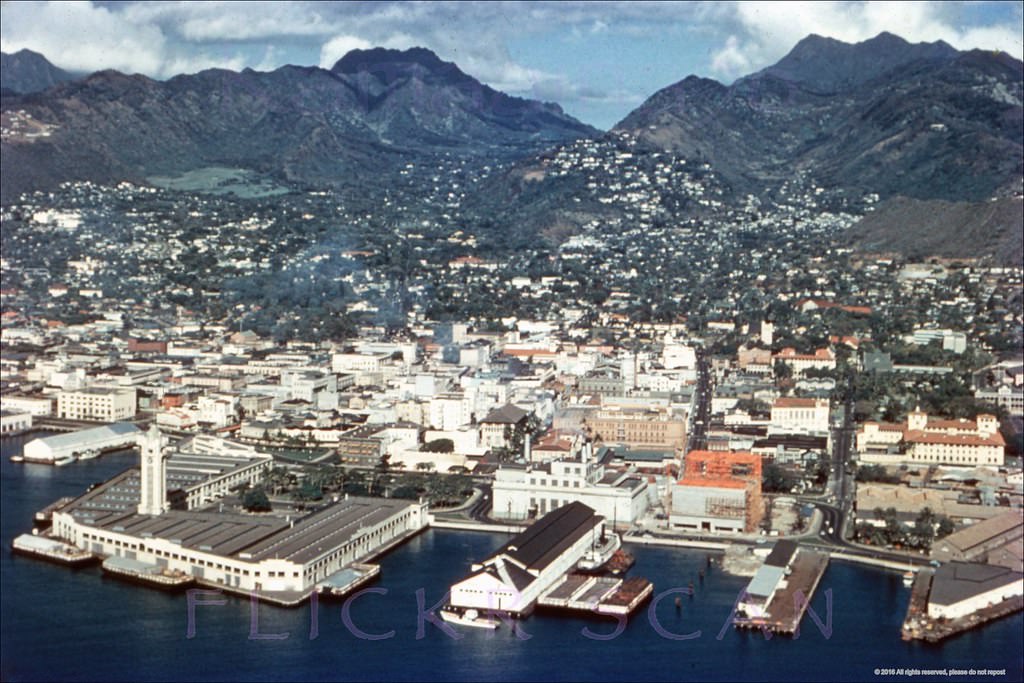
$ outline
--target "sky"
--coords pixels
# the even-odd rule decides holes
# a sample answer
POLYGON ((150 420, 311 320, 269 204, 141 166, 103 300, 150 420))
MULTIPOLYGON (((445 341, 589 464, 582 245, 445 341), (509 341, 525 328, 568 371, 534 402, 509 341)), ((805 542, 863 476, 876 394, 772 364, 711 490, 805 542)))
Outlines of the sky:
POLYGON ((481 2, 145 2, 2 2, 0 49, 9 53, 25 48, 44 54, 54 64, 70 71, 87 72, 108 68, 160 78, 212 68, 271 70, 286 64, 330 66, 352 48, 425 46, 488 85, 513 95, 557 102, 570 114, 602 129, 610 128, 653 93, 694 73, 727 83, 779 61, 800 39, 812 33, 854 43, 888 30, 912 42, 945 41, 958 49, 1000 49, 1020 59, 1024 56, 1024 2, 481 2))

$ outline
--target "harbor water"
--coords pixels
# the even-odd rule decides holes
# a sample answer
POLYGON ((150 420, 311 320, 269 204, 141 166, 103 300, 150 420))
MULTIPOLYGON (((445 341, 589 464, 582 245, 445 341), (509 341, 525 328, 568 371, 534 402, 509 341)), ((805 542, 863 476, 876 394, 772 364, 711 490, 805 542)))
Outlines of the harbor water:
MULTIPOLYGON (((638 560, 630 573, 650 578, 660 599, 643 606, 627 623, 540 611, 518 624, 518 631, 505 625, 495 631, 454 627, 458 640, 422 614, 442 601, 448 586, 508 538, 500 534, 429 530, 382 558, 380 579, 346 603, 321 601, 292 610, 252 604, 245 598, 206 592, 189 596, 139 587, 104 576, 97 566, 74 570, 10 554, 12 538, 31 528, 33 513, 61 496, 77 494, 135 463, 133 453, 112 454, 60 468, 9 462, 28 437, 15 437, 2 442, 2 631, 0 679, 7 681, 46 680, 334 680, 426 681, 441 680, 610 680, 633 681, 736 680, 905 680, 910 677, 875 675, 875 669, 934 670, 1005 669, 1005 676, 984 676, 991 681, 1021 679, 1022 615, 1018 614, 936 645, 901 642, 900 629, 909 594, 898 573, 835 562, 827 569, 797 638, 736 631, 729 624, 733 604, 749 579, 725 575, 717 563, 706 569, 706 553, 672 548, 630 547, 638 560)), ((959 676, 919 676, 915 680, 958 680, 959 676)))

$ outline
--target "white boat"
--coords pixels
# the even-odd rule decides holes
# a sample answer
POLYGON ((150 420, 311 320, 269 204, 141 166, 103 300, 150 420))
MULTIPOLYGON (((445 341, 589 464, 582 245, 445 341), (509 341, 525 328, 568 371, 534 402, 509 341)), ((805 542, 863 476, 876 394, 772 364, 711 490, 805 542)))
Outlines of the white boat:
POLYGON ((577 569, 584 572, 590 572, 599 570, 607 564, 614 554, 621 546, 621 539, 617 533, 608 533, 601 541, 592 546, 577 563, 577 569))
POLYGON ((78 455, 78 460, 88 460, 97 458, 100 454, 100 450, 88 450, 78 455))
POLYGON ((461 613, 449 608, 444 608, 440 610, 440 616, 445 622, 458 624, 478 628, 497 629, 500 624, 499 620, 480 616, 478 611, 474 609, 468 609, 461 613))
POLYGON ((915 578, 915 575, 913 571, 908 569, 903 575, 903 584, 908 587, 912 586, 915 578))
POLYGON ((53 462, 54 465, 59 467, 67 465, 72 463, 76 460, 76 456, 71 455, 56 459, 53 462))
POLYGON ((19 454, 20 455, 14 455, 10 457, 10 461, 12 462, 19 463, 24 462, 24 456, 19 454))

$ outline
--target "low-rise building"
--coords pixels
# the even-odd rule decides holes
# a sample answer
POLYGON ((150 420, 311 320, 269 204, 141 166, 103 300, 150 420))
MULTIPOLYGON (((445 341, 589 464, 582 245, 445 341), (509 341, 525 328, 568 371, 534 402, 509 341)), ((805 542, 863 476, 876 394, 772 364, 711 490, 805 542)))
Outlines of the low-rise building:
POLYGON ((777 398, 771 408, 771 431, 775 433, 796 434, 827 434, 830 427, 830 402, 825 399, 817 399, 786 397, 777 398))
POLYGON ((935 571, 928 599, 928 617, 954 619, 965 617, 981 609, 1024 595, 1024 574, 1003 567, 984 564, 953 561, 942 565, 935 571))
POLYGON ((1005 442, 999 431, 995 416, 984 414, 977 416, 976 420, 952 420, 932 419, 919 409, 911 413, 902 424, 865 422, 856 434, 856 446, 861 462, 884 464, 916 463, 923 464, 945 464, 965 466, 988 465, 1002 466, 1004 462, 1005 442))
POLYGON ((761 493, 762 464, 760 456, 750 453, 693 451, 686 456, 683 476, 673 488, 670 524, 675 527, 700 531, 741 533, 756 531, 763 517, 764 509, 761 493))
POLYGON ((121 388, 89 387, 84 389, 69 391, 61 391, 57 398, 57 416, 65 419, 113 422, 131 419, 136 414, 137 396, 135 388, 121 388))
POLYGON ((574 502, 549 512, 503 546, 487 559, 472 565, 470 574, 450 588, 450 604, 456 608, 494 611, 517 615, 527 615, 532 611, 538 598, 578 562, 603 532, 605 519, 583 503, 574 502))

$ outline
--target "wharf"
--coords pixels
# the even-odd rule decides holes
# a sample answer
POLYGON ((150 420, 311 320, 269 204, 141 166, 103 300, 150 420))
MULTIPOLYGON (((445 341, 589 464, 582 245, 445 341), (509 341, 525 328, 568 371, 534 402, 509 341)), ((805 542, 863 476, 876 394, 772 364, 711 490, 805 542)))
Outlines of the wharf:
POLYGON ((538 598, 538 606, 594 613, 604 615, 625 615, 630 613, 653 593, 653 586, 648 580, 641 578, 633 578, 626 580, 617 578, 569 573, 538 598))
POLYGON ((789 566, 790 571, 786 576, 784 583, 776 590, 765 607, 764 615, 757 617, 734 617, 733 624, 740 628, 759 628, 770 632, 790 635, 795 634, 818 585, 828 566, 829 556, 824 553, 801 549, 789 566))
POLYGON ((901 631, 901 636, 904 641, 917 640, 934 643, 959 634, 1024 609, 1024 597, 1018 596, 994 605, 987 606, 961 618, 953 619, 936 619, 928 616, 928 604, 934 572, 932 569, 922 569, 917 575, 911 589, 911 595, 906 616, 901 631))
POLYGON ((80 566, 94 562, 99 559, 92 553, 67 543, 52 538, 30 534, 21 534, 14 539, 12 543, 13 551, 23 555, 42 559, 70 566, 80 566))

